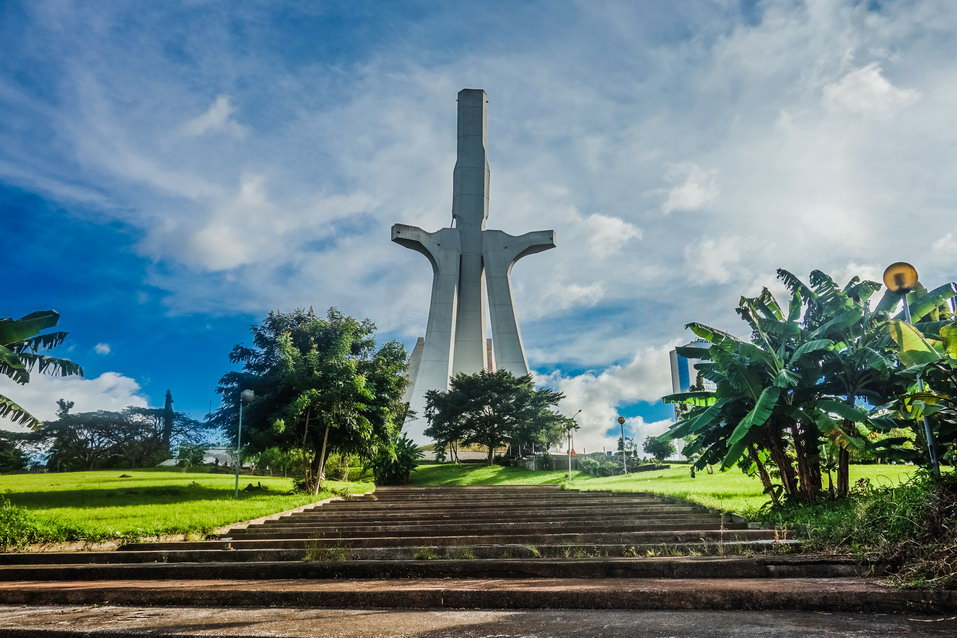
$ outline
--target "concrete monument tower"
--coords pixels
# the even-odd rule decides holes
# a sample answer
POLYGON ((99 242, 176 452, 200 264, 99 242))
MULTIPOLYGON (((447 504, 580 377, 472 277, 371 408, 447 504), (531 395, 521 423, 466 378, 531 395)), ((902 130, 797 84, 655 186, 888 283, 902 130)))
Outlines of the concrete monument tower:
POLYGON ((486 154, 487 94, 481 89, 464 89, 458 93, 457 156, 453 174, 452 226, 430 233, 414 226, 395 224, 392 228, 392 241, 425 255, 433 268, 433 281, 426 336, 410 367, 412 387, 410 402, 418 417, 406 425, 409 436, 416 440, 423 441, 425 394, 431 389, 447 390, 450 377, 462 372, 473 373, 493 367, 486 344, 486 305, 490 314, 494 366, 520 376, 527 374, 528 370, 510 286, 510 273, 515 262, 527 255, 555 247, 555 231, 535 231, 516 237, 502 231, 486 229, 489 207, 489 170, 486 154))

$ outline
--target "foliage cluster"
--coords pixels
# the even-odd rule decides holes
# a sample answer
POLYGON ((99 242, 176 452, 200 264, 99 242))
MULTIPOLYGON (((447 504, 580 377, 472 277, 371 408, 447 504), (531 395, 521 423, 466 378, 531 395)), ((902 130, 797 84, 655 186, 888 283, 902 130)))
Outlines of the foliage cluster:
MULTIPOLYGON (((757 297, 742 297, 736 310, 752 331, 747 340, 696 322, 687 326, 698 336, 708 342, 708 346, 679 348, 679 354, 702 361, 696 366, 701 377, 715 388, 666 396, 664 401, 684 404, 680 419, 661 439, 689 438, 685 453, 694 456, 696 468, 717 464, 727 468, 736 464, 758 476, 773 501, 780 502, 782 493, 791 499, 814 500, 824 493, 822 476, 828 476, 828 493, 845 496, 849 490, 849 468, 853 455, 868 453, 879 458, 926 462, 921 445, 922 432, 915 408, 931 399, 917 393, 916 382, 926 368, 906 364, 910 345, 895 336, 895 310, 902 296, 888 290, 872 308, 870 300, 882 285, 855 277, 842 287, 821 271, 812 271, 808 286, 788 271, 779 270, 777 274, 792 296, 785 307, 765 288, 757 297), (910 436, 892 436, 903 428, 910 436)), ((956 294, 953 283, 929 292, 919 288, 907 302, 918 331, 946 336, 953 333, 953 317, 943 305, 956 294)), ((949 413, 924 409, 924 413, 939 421, 949 413)), ((941 394, 957 395, 952 387, 941 394)))
POLYGON ((71 413, 73 402, 59 400, 58 419, 43 424, 31 437, 36 445, 48 448, 47 468, 56 471, 75 471, 108 468, 132 468, 153 466, 170 458, 170 444, 197 445, 206 432, 203 424, 181 413, 173 412, 171 399, 167 393, 167 407, 160 409, 144 408, 132 406, 120 411, 102 411, 71 413))
POLYGON ((472 374, 460 373, 451 379, 448 391, 431 390, 426 395, 426 417, 429 424, 424 433, 436 441, 435 448, 437 457, 443 458, 447 455, 456 461, 459 446, 477 444, 487 448, 487 462, 492 464, 496 448, 510 446, 514 455, 521 455, 525 447, 536 445, 543 450, 560 441, 566 430, 575 427, 575 422, 553 410, 565 395, 549 389, 535 389, 531 375, 517 377, 504 369, 493 372, 482 371, 472 374))
POLYGON ((255 393, 255 399, 246 407, 242 438, 245 454, 267 454, 272 462, 282 465, 287 461, 268 450, 277 450, 280 455, 293 453, 301 462, 299 473, 306 488, 317 494, 325 478, 327 461, 331 453, 354 455, 365 461, 395 459, 395 445, 407 408, 401 399, 407 382, 404 373, 407 353, 402 345, 393 341, 376 348, 373 322, 360 321, 331 308, 323 319, 311 309, 270 313, 262 323, 252 327, 252 346, 236 345, 230 355, 231 362, 241 364, 243 370, 224 374, 218 386, 223 404, 211 419, 235 444, 238 438, 238 411, 241 392, 248 389, 255 393))
POLYGON ((423 456, 423 453, 413 441, 403 434, 392 446, 394 453, 389 455, 387 450, 380 450, 377 457, 371 458, 371 464, 376 485, 401 485, 409 482, 412 473, 423 456))
MULTIPOLYGON (((31 313, 17 320, 10 318, 0 318, 0 372, 18 384, 23 385, 29 382, 31 373, 35 368, 38 372, 58 376, 83 375, 82 367, 68 360, 52 357, 41 352, 55 347, 63 342, 68 333, 63 332, 41 333, 45 330, 55 327, 59 321, 59 314, 52 310, 31 313)), ((9 398, 0 393, 0 417, 5 417, 14 423, 19 423, 33 429, 39 428, 42 422, 9 398)))
POLYGON ((875 487, 869 480, 861 479, 852 487, 847 498, 809 503, 794 503, 765 508, 761 517, 775 525, 800 532, 807 537, 806 549, 850 551, 868 559, 877 561, 890 570, 901 585, 943 588, 957 588, 957 475, 946 475, 938 482, 926 471, 920 471, 902 485, 875 487))

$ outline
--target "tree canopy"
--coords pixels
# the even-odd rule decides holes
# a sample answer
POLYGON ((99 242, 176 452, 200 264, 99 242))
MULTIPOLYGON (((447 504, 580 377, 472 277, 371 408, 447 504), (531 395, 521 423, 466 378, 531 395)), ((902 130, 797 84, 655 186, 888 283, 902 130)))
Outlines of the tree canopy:
POLYGON ((457 444, 478 444, 487 448, 489 464, 493 461, 495 449, 509 444, 517 446, 534 442, 545 448, 559 441, 569 420, 553 409, 565 396, 550 389, 535 389, 531 375, 517 377, 505 370, 493 372, 461 373, 451 379, 449 390, 444 392, 433 390, 426 393, 426 417, 429 424, 424 433, 436 441, 436 449, 455 451, 457 444))
POLYGON ((394 458, 394 446, 407 408, 401 400, 407 381, 405 377, 406 350, 399 342, 389 342, 377 348, 374 337, 375 325, 367 320, 359 321, 331 307, 323 319, 311 309, 270 313, 261 324, 252 327, 252 346, 236 345, 230 355, 230 362, 242 364, 242 370, 224 374, 217 388, 223 402, 211 420, 235 442, 237 437, 239 396, 244 389, 253 390, 256 397, 246 409, 243 436, 246 452, 261 453, 273 448, 302 451, 304 484, 317 492, 324 477, 325 462, 331 452, 354 454, 365 460, 383 457, 394 458))

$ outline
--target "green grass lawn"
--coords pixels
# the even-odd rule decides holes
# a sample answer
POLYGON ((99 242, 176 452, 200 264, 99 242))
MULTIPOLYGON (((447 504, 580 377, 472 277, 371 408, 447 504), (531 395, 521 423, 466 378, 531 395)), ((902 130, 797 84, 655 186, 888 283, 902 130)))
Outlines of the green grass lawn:
MULTIPOLYGON (((737 469, 709 474, 699 471, 696 478, 691 478, 688 465, 672 465, 669 469, 609 477, 592 477, 581 472, 573 472, 571 484, 567 479, 567 471, 533 471, 515 468, 474 464, 432 464, 419 466, 412 476, 412 483, 422 485, 517 485, 556 484, 575 489, 649 492, 689 500, 713 508, 749 515, 769 500, 762 492, 759 479, 749 477, 737 469)), ((895 485, 907 479, 916 470, 915 466, 893 465, 852 465, 851 470, 851 482, 867 477, 876 485, 895 485)))
POLYGON ((271 514, 305 505, 336 494, 364 492, 373 489, 372 483, 327 481, 319 498, 309 494, 289 493, 293 486, 291 478, 240 476, 240 499, 233 499, 234 475, 199 472, 184 472, 175 467, 170 469, 123 470, 59 473, 0 475, 0 497, 26 508, 36 524, 41 539, 50 541, 128 539, 177 534, 200 535, 222 526, 271 514), (261 484, 267 491, 241 491, 250 484, 261 484))

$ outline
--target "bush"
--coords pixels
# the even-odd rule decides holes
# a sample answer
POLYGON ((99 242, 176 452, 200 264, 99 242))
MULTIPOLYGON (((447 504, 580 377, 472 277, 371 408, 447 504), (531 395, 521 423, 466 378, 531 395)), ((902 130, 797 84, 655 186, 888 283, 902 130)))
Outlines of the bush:
POLYGON ((395 443, 392 450, 384 449, 379 451, 370 462, 376 485, 399 485, 408 483, 412 472, 423 455, 414 442, 403 434, 395 443))
POLYGON ((0 551, 12 551, 33 543, 69 540, 73 535, 70 530, 38 519, 31 514, 26 508, 12 504, 6 497, 0 497, 0 551))
POLYGON ((873 487, 868 480, 859 480, 847 497, 808 504, 786 503, 780 506, 767 506, 758 515, 780 527, 786 527, 807 536, 806 548, 813 550, 852 552, 863 558, 879 562, 890 569, 898 583, 904 586, 946 588, 957 587, 957 474, 946 475, 937 483, 927 471, 917 471, 905 484, 889 487, 873 487))

